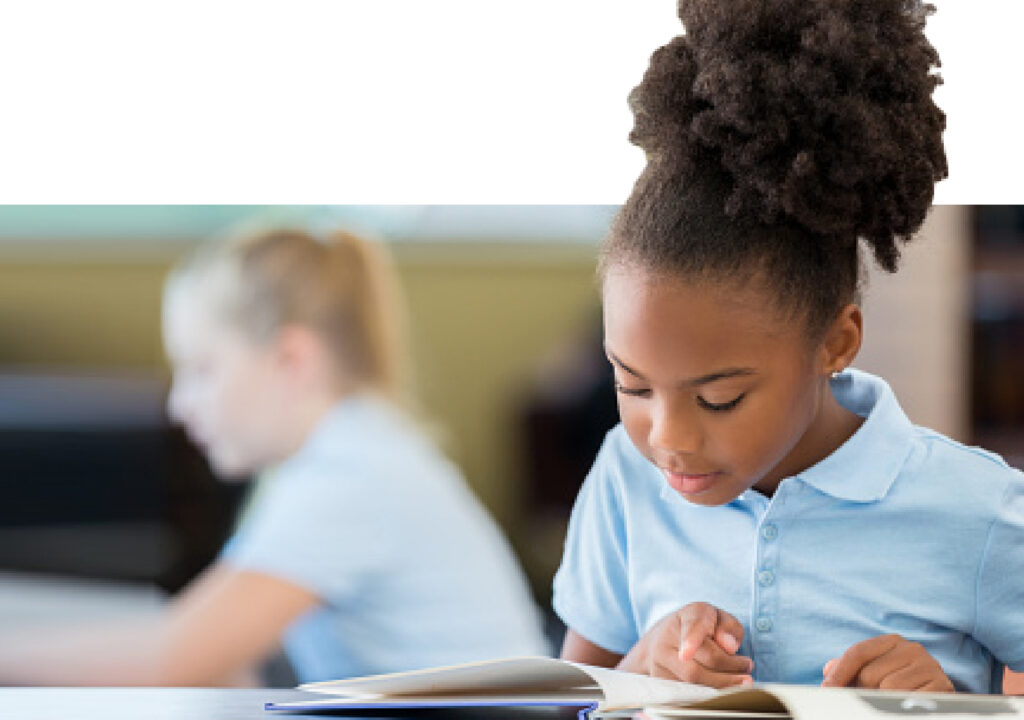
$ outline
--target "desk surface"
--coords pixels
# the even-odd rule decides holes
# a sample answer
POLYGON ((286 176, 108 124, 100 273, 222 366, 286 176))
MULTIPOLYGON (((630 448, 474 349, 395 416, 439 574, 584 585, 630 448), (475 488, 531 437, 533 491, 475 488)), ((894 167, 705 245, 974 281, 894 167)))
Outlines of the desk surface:
POLYGON ((293 690, 178 688, 23 688, 0 687, 0 717, 12 720, 130 720, 185 720, 190 719, 215 720, 233 720, 247 718, 271 719, 263 708, 264 702, 294 700, 306 695, 293 690))
MULTIPOLYGON (((305 715, 264 711, 264 702, 283 702, 308 699, 311 695, 292 690, 264 689, 149 688, 0 688, 0 718, 8 720, 283 720, 304 717, 329 718, 325 714, 305 715)), ((487 708, 477 709, 419 711, 402 715, 404 719, 429 720, 573 720, 576 712, 547 708, 487 708)), ((392 712, 377 712, 362 715, 377 720, 399 716, 392 712)))

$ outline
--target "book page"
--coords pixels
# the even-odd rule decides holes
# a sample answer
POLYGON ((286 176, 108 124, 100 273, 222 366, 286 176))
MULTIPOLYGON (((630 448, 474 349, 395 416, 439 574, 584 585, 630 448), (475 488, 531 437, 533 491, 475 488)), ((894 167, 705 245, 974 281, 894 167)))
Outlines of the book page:
POLYGON ((602 697, 601 691, 593 677, 575 664, 546 657, 526 657, 505 659, 407 672, 299 685, 301 690, 365 699, 398 697, 412 695, 446 695, 455 697, 475 694, 515 696, 543 692, 572 692, 573 696, 596 702, 602 697))
POLYGON ((599 705, 599 710, 615 710, 658 705, 679 705, 691 703, 716 696, 720 692, 710 687, 602 668, 577 664, 576 666, 594 679, 603 691, 603 698, 599 705))
MULTIPOLYGON (((637 720, 724 720, 728 719, 739 720, 791 720, 792 716, 787 712, 773 712, 720 710, 697 707, 676 707, 666 708, 660 707, 651 711, 645 711, 639 716, 630 716, 637 720)), ((608 714, 601 717, 609 717, 608 714)))
POLYGON ((502 697, 511 702, 522 702, 526 696, 599 704, 600 709, 642 708, 647 705, 693 702, 713 696, 718 692, 706 687, 543 657, 505 659, 407 672, 301 685, 299 689, 361 700, 403 700, 428 696, 463 701, 470 696, 486 696, 496 701, 502 697))
MULTIPOLYGON (((1004 696, 951 693, 902 692, 778 684, 769 683, 750 689, 727 690, 710 700, 698 703, 699 708, 756 711, 786 711, 796 720, 815 720, 821 718, 841 717, 845 720, 897 720, 902 716, 923 716, 930 720, 964 720, 971 717, 984 717, 993 720, 1024 718, 1024 698, 1012 698, 1004 696)), ((650 708, 649 713, 652 717, 669 718, 673 716, 672 708, 650 708)))
POLYGON ((1024 717, 1024 705, 1020 699, 994 695, 959 693, 936 693, 865 690, 853 688, 821 688, 812 686, 768 685, 766 689, 781 699, 797 720, 828 716, 848 718, 852 720, 896 720, 901 716, 922 716, 931 720, 963 720, 970 717, 984 717, 998 720, 1024 717))
POLYGON ((557 705, 578 708, 591 706, 591 699, 575 697, 572 692, 554 692, 552 693, 530 693, 511 695, 465 694, 451 695, 399 695, 387 697, 366 698, 347 696, 330 696, 307 700, 272 703, 272 710, 309 710, 395 708, 432 708, 504 706, 548 706, 557 705))

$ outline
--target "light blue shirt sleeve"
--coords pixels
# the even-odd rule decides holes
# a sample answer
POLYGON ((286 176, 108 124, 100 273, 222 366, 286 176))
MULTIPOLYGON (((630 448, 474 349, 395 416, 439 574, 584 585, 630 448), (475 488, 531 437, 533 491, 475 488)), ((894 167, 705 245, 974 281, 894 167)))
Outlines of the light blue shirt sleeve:
POLYGON ((389 515, 383 498, 374 490, 377 484, 364 468, 338 466, 330 473, 309 468, 283 473, 259 500, 236 534, 222 552, 221 559, 238 568, 265 573, 298 585, 314 593, 324 601, 336 603, 357 598, 361 590, 373 581, 373 575, 383 567, 395 567, 390 556, 393 551, 392 534, 382 530, 389 515))
POLYGON ((626 654, 638 640, 629 586, 622 488, 615 456, 617 443, 614 430, 606 438, 594 464, 579 493, 571 515, 562 562, 554 580, 553 608, 568 627, 591 642, 612 652, 626 654))
POLYGON ((1024 474, 1014 471, 998 512, 991 526, 979 569, 976 591, 977 595, 977 611, 974 637, 987 647, 999 661, 1016 671, 1024 671, 1024 474))

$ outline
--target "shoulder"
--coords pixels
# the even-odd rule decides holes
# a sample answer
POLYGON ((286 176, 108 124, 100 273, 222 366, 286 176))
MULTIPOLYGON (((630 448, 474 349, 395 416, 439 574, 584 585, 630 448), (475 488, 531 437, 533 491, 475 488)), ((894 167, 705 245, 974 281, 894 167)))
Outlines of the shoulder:
POLYGON ((980 447, 966 445, 932 429, 919 426, 914 426, 915 447, 921 455, 915 461, 936 471, 971 472, 980 477, 993 478, 999 482, 1006 483, 1020 478, 1021 473, 1008 465, 1002 457, 996 453, 980 447))
POLYGON ((350 522, 372 515, 382 506, 391 503, 399 484, 430 483, 438 474, 439 461, 431 455, 431 446, 397 410, 392 410, 381 401, 362 399, 346 402, 334 409, 320 424, 299 451, 272 470, 261 481, 261 488, 251 514, 254 522, 294 522, 295 518, 302 517, 305 523, 328 522, 342 512, 350 522))
POLYGON ((637 449, 620 423, 607 433, 581 491, 579 501, 585 502, 596 497, 602 498, 602 503, 610 503, 620 508, 622 512, 634 512, 652 503, 657 504, 664 484, 658 471, 637 449))
POLYGON ((638 475, 645 476, 655 471, 654 467, 637 449, 627 434, 623 425, 619 423, 607 433, 596 457, 592 474, 599 474, 610 482, 621 484, 625 478, 638 475))
POLYGON ((1022 474, 1011 467, 998 455, 978 447, 968 446, 930 428, 913 425, 901 408, 891 388, 882 378, 850 368, 832 385, 842 404, 867 419, 857 435, 867 440, 857 446, 856 461, 872 472, 884 472, 894 479, 898 497, 918 505, 961 515, 979 512, 989 516, 1007 492, 1021 483, 1022 474))
POLYGON ((1008 495, 1024 492, 1024 473, 1010 466, 997 454, 979 447, 966 445, 929 428, 914 426, 912 449, 904 469, 904 474, 917 477, 939 492, 953 504, 962 504, 969 508, 981 506, 988 512, 995 511, 1008 495))
POLYGON ((355 492, 355 486, 408 481, 422 482, 424 478, 446 473, 448 464, 442 453, 430 440, 423 429, 402 410, 387 401, 372 395, 361 395, 344 400, 321 423, 302 449, 280 467, 281 474, 289 476, 295 485, 316 485, 323 484, 344 485, 345 489, 337 488, 336 492, 355 492), (416 472, 410 475, 409 468, 416 468, 416 472))

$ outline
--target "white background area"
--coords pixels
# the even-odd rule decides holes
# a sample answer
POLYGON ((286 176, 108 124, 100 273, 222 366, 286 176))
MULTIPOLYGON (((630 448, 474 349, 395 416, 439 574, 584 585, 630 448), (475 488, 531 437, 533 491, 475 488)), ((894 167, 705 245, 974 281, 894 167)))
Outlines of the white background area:
MULTIPOLYGON (((626 141, 631 122, 625 96, 640 80, 651 52, 682 30, 672 0, 521 0, 512 4, 466 0, 297 0, 286 2, 183 0, 168 2, 37 0, 0 5, 0 65, 3 69, 4 117, 0 134, 0 198, 4 202, 80 203, 622 203, 643 163, 642 153, 626 141)), ((933 0, 938 10, 927 31, 942 56, 944 82, 935 97, 949 118, 945 139, 952 176, 937 187, 937 204, 1013 203, 1024 199, 1019 169, 1024 160, 1019 113, 1022 62, 1019 37, 1024 4, 1017 0, 933 0)))

